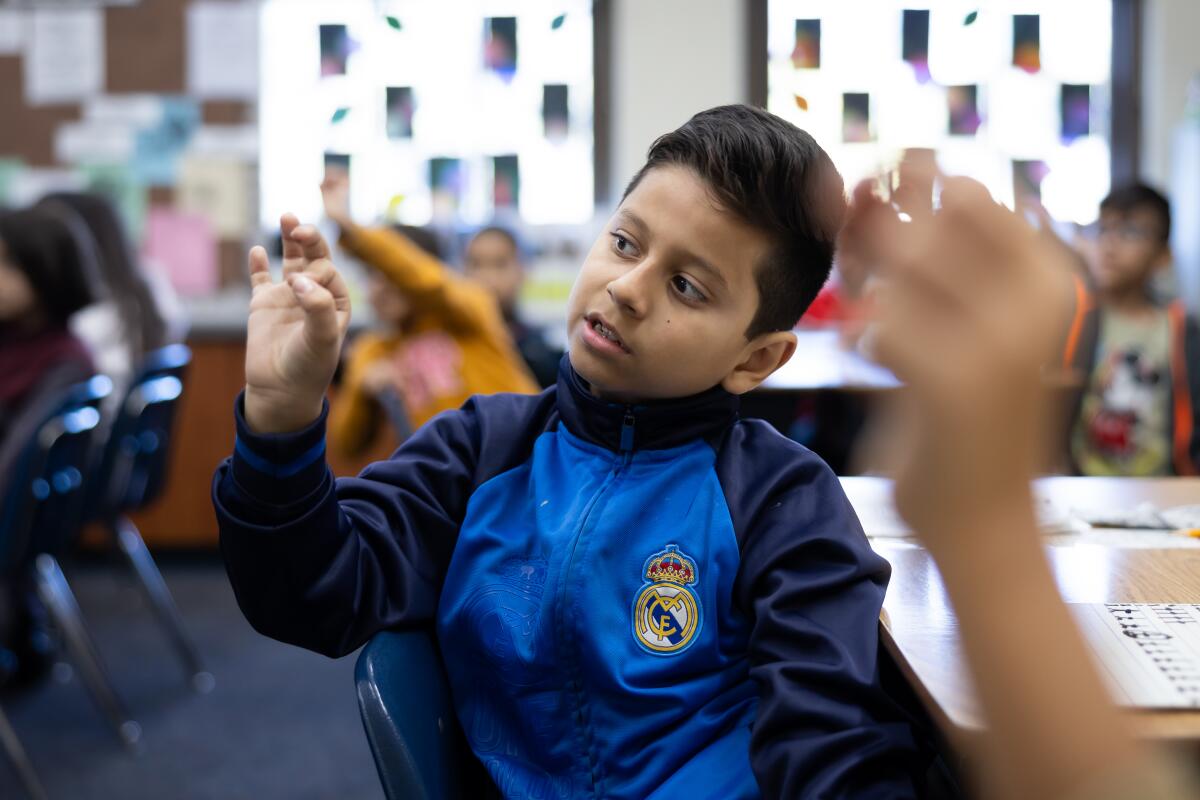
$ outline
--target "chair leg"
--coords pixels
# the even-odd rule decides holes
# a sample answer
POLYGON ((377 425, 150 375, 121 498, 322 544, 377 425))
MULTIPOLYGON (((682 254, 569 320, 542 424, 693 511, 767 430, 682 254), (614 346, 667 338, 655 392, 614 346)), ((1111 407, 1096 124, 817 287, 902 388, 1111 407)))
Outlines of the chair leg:
POLYGON ((0 743, 16 771, 18 779, 26 794, 32 800, 47 800, 47 796, 20 741, 2 709, 0 707, 0 743))
POLYGON ((198 651, 187 633, 180 613, 165 582, 137 528, 131 520, 122 515, 114 521, 113 528, 119 548, 128 560, 138 578, 147 599, 171 641, 190 676, 191 685, 196 692, 205 693, 211 691, 215 684, 215 679, 202 665, 198 651))
POLYGON ((126 748, 134 753, 140 752, 141 726, 128 715, 104 671, 94 644, 85 627, 78 605, 65 577, 53 556, 44 553, 37 556, 35 563, 35 573, 38 595, 46 606, 63 638, 66 647, 88 690, 126 748))

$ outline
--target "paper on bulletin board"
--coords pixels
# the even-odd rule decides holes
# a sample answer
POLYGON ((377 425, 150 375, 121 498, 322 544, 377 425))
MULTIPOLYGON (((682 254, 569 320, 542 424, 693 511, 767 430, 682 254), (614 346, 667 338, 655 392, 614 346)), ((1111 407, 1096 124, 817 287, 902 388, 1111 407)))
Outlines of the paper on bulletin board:
POLYGON ((190 94, 207 99, 232 99, 255 100, 258 93, 258 6, 254 3, 236 3, 201 0, 187 7, 187 87, 190 94))
POLYGON ((89 122, 61 124, 54 133, 54 152, 56 160, 61 163, 100 163, 123 164, 129 161, 134 152, 135 131, 130 126, 89 122))
POLYGON ((28 28, 28 40, 24 63, 25 95, 28 102, 34 105, 77 101, 101 92, 104 86, 104 43, 103 10, 98 7, 33 11, 28 28))
POLYGON ((82 191, 86 185, 84 179, 77 170, 57 168, 26 168, 11 173, 8 182, 6 202, 13 207, 32 205, 48 193, 62 191, 82 191))
POLYGON ((147 201, 146 188, 135 177, 129 167, 123 164, 100 163, 80 165, 80 172, 85 182, 85 189, 106 195, 116 207, 130 234, 135 241, 140 239, 144 227, 147 201))
POLYGON ((244 237, 252 228, 255 218, 252 210, 254 178, 250 165, 242 161, 224 158, 188 157, 181 163, 176 191, 176 204, 182 211, 203 216, 209 221, 217 235, 223 239, 236 239, 244 237))
POLYGON ((89 98, 83 103, 82 116, 84 121, 114 125, 122 125, 133 128, 148 128, 159 124, 163 117, 163 106, 160 96, 149 94, 129 94, 127 95, 105 95, 89 98))
POLYGON ((214 293, 219 288, 219 271, 217 243, 208 220, 201 215, 182 213, 171 208, 153 207, 147 214, 143 250, 147 259, 159 265, 180 296, 200 296, 214 293))
POLYGON ((14 10, 0 10, 0 55, 19 55, 23 50, 26 35, 28 18, 25 12, 14 10))
POLYGON ((134 166, 136 175, 148 186, 175 184, 179 161, 194 132, 200 123, 201 113, 198 102, 190 98, 178 97, 162 98, 162 114, 157 124, 138 132, 135 141, 134 166))
POLYGON ((9 198, 11 185, 15 177, 25 169, 25 164, 19 159, 7 158, 0 158, 0 207, 8 205, 13 205, 9 198))
POLYGON ((195 133, 188 147, 189 154, 195 155, 212 156, 249 161, 257 161, 259 149, 258 127, 254 125, 202 125, 195 133))

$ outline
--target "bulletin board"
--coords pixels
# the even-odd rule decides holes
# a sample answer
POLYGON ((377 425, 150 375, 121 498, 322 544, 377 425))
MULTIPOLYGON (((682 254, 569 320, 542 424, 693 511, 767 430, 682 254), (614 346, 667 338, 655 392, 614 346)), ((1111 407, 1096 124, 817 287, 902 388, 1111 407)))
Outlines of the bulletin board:
MULTIPOLYGON (((58 189, 102 191, 111 195, 143 251, 163 244, 163 232, 186 232, 199 252, 180 262, 169 248, 149 254, 175 278, 182 276, 181 294, 205 294, 243 281, 246 241, 256 234, 257 150, 257 85, 253 82, 237 91, 196 91, 195 60, 189 50, 196 9, 210 15, 228 10, 244 21, 257 19, 257 3, 244 0, 143 0, 134 3, 80 4, 54 8, 28 3, 0 4, 0 192, 0 205, 20 206, 34 201, 44 192, 58 189), (39 25, 69 25, 75 31, 93 32, 77 61, 56 57, 58 75, 31 75, 54 54, 38 53, 39 25), (91 85, 91 91, 38 96, 30 89, 40 81, 59 84, 45 92, 61 90, 64 84, 91 85), (230 212, 229 194, 243 194, 230 212)), ((257 46, 257 30, 246 32, 239 40, 257 46)))

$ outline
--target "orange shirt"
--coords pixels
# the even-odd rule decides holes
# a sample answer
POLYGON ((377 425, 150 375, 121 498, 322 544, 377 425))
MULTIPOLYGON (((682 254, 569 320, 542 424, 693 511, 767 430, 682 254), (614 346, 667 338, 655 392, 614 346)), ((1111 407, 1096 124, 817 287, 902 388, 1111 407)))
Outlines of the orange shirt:
POLYGON ((390 228, 358 228, 344 231, 340 242, 350 253, 379 271, 403 291, 414 308, 415 317, 402 335, 360 334, 347 365, 343 385, 331 405, 328 434, 331 447, 349 456, 368 448, 378 432, 384 414, 375 399, 362 387, 367 368, 380 359, 388 359, 395 376, 395 384, 414 429, 442 411, 459 407, 472 395, 504 392, 535 393, 540 390, 513 343, 497 303, 486 289, 463 277, 390 228))

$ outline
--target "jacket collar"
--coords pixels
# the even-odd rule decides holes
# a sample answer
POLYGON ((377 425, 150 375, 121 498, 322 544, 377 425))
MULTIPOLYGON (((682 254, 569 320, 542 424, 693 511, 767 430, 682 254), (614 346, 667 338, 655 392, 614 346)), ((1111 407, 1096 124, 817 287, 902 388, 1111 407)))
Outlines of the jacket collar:
POLYGON ((559 414, 569 430, 579 437, 614 451, 664 449, 679 446, 700 438, 712 441, 719 437, 738 417, 739 398, 719 386, 688 397, 648 401, 632 405, 608 402, 593 395, 587 382, 572 368, 568 354, 560 362, 557 386, 557 403, 559 414))

